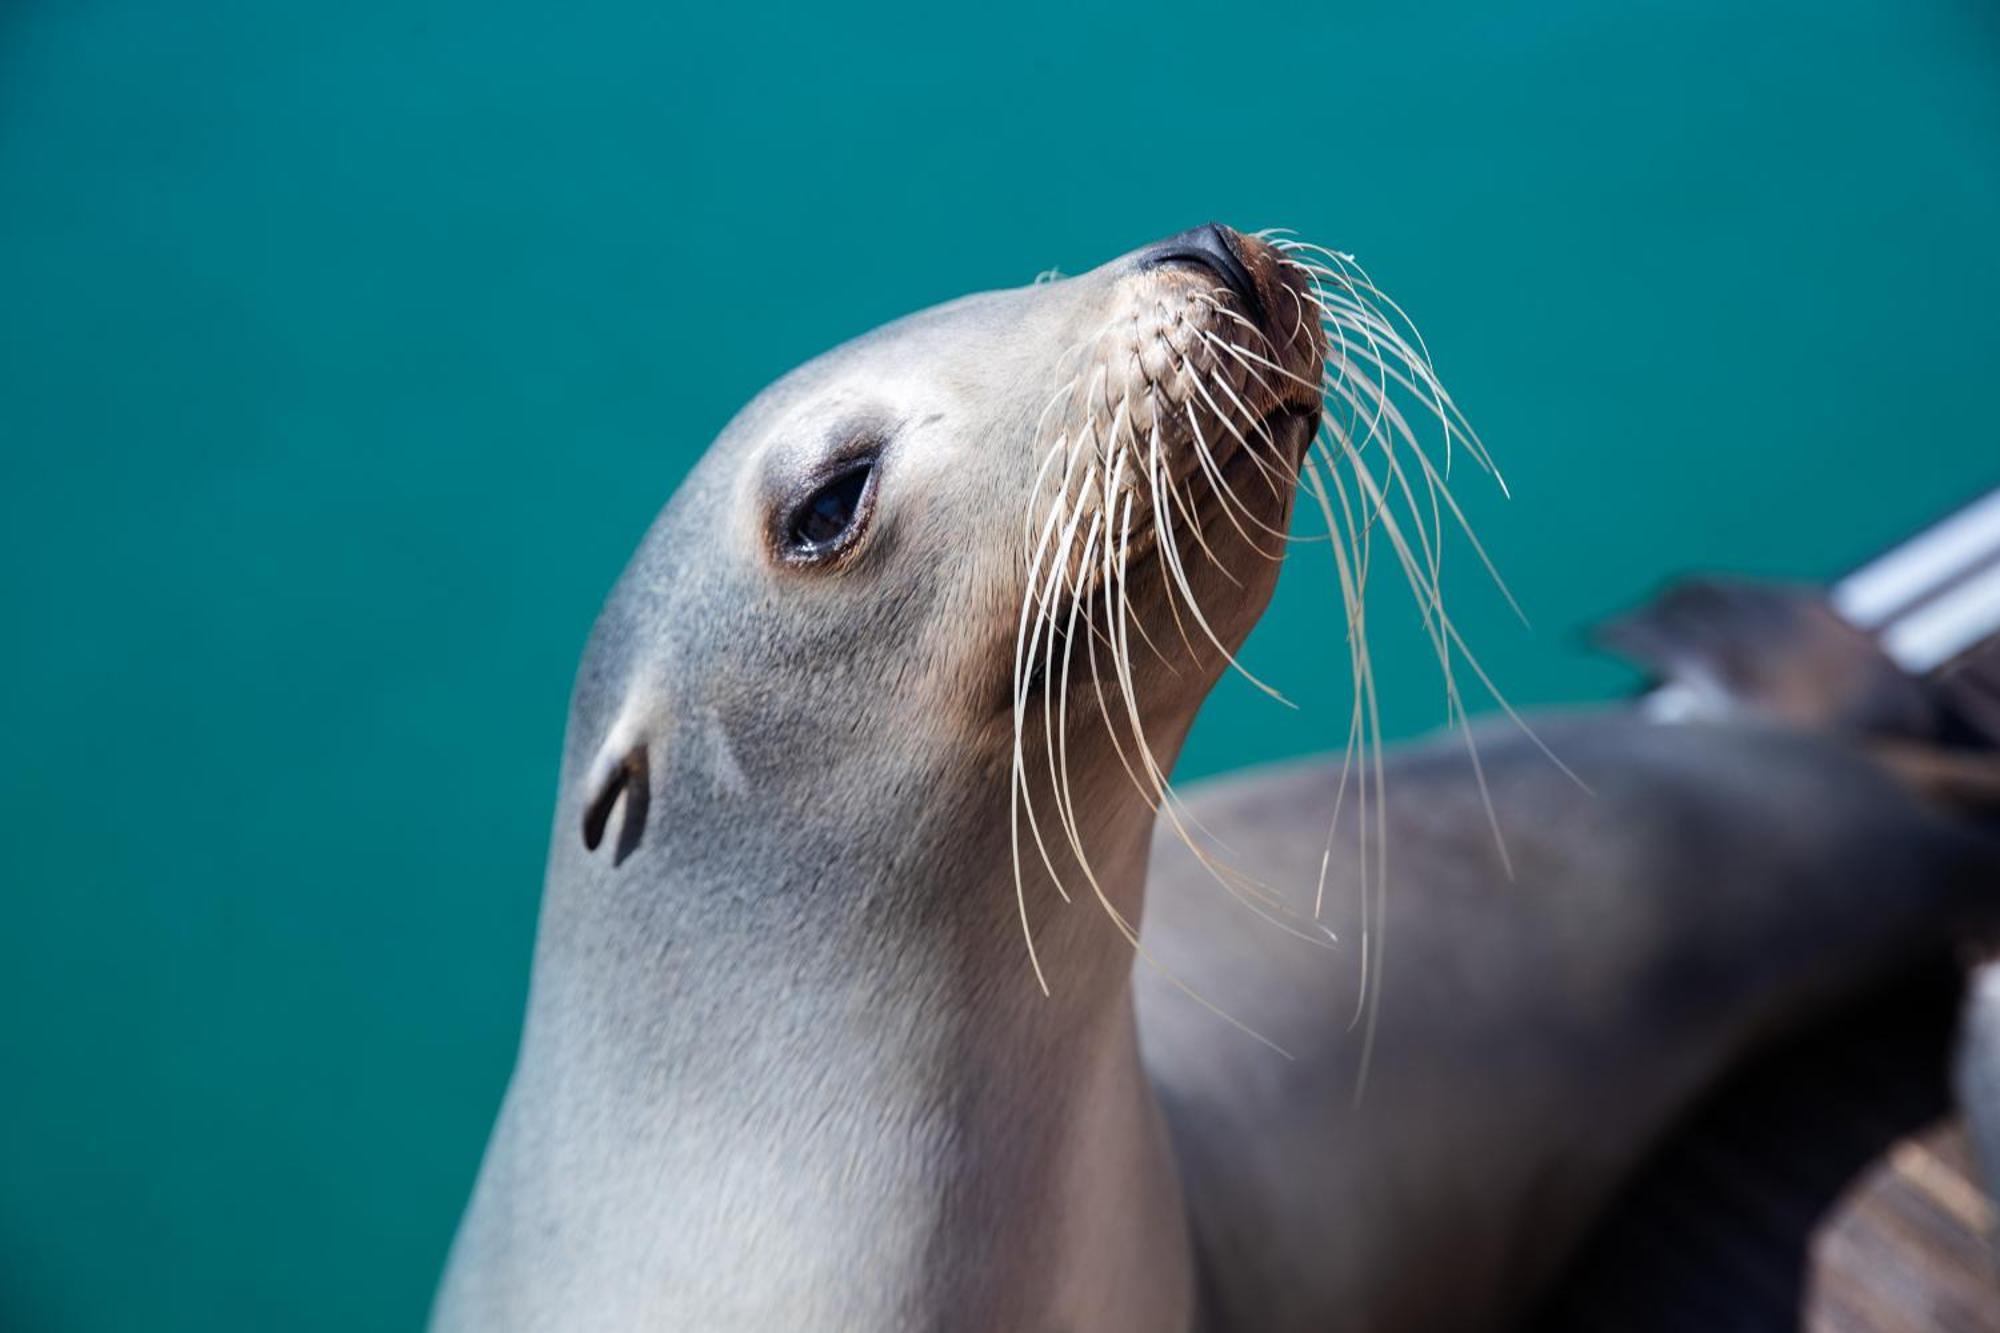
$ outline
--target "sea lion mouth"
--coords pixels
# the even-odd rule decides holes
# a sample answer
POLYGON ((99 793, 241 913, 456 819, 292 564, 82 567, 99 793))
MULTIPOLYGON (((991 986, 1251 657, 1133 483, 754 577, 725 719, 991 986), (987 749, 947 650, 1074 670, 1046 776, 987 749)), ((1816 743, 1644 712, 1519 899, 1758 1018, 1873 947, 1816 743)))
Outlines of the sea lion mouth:
POLYGON ((1185 409, 1177 421, 1169 411, 1163 444, 1171 452, 1205 451, 1224 470, 1241 465, 1240 454, 1268 452, 1267 460, 1295 474, 1300 452, 1292 447, 1294 432, 1282 429, 1296 418, 1319 418, 1326 341, 1311 308, 1311 294, 1302 272, 1287 271, 1282 252, 1268 242, 1210 222, 1140 251, 1135 268, 1164 278, 1168 301, 1179 287, 1189 301, 1181 313, 1181 328, 1165 329, 1164 340, 1175 355, 1161 368, 1140 343, 1140 364, 1150 387, 1185 409))
MULTIPOLYGON (((1065 606, 1097 604, 1089 620, 1108 614, 1107 598, 1149 620, 1181 613, 1203 622, 1192 588, 1214 566, 1228 528, 1273 561, 1281 557, 1302 466, 1320 423, 1326 342, 1307 273, 1271 241, 1208 223, 1137 251, 1112 283, 1101 326, 1072 350, 1035 445, 1041 465, 1027 530, 1033 599, 1053 621, 1043 632, 1044 649, 1067 641, 1065 606), (1140 574, 1140 584, 1126 585, 1126 572, 1140 574)), ((1038 693, 1055 670, 1046 651, 1038 662, 1017 664, 1016 684, 1038 693)), ((1223 568, 1221 578, 1236 583, 1244 571, 1223 568)))

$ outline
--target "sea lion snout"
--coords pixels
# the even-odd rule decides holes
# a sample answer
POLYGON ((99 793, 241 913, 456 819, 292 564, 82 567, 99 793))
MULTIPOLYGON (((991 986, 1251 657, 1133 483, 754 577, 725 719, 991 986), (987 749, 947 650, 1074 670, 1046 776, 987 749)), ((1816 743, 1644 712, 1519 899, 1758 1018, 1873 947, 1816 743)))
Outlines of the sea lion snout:
POLYGON ((1304 328, 1308 297, 1296 274, 1288 276, 1282 253, 1265 238, 1240 232, 1219 222, 1208 222, 1143 247, 1131 257, 1140 272, 1173 267, 1187 267, 1221 283, 1215 294, 1229 294, 1242 317, 1280 361, 1289 361, 1294 352, 1318 349, 1310 340, 1297 337, 1304 328))

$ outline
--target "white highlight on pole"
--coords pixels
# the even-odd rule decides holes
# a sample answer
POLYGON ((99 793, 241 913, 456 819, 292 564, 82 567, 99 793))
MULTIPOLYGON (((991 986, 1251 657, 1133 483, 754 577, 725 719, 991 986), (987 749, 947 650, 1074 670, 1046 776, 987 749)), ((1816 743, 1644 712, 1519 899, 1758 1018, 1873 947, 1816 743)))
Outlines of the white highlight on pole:
POLYGON ((1879 636, 1884 651, 1905 670, 1918 675, 1938 667, 1990 635, 2000 631, 2000 561, 1890 624, 1879 636))
MULTIPOLYGON (((1850 622, 1864 629, 1880 629, 1901 611, 1991 557, 2000 556, 2000 490, 1994 491, 1841 580, 1831 592, 1832 606, 1850 622)), ((1895 636, 1885 632, 1885 642, 1895 636)), ((1985 595, 1996 595, 1990 586, 1985 595)), ((1929 642, 1921 634, 1916 641, 1929 642)), ((1907 669, 1920 669, 1905 662, 1907 669)))

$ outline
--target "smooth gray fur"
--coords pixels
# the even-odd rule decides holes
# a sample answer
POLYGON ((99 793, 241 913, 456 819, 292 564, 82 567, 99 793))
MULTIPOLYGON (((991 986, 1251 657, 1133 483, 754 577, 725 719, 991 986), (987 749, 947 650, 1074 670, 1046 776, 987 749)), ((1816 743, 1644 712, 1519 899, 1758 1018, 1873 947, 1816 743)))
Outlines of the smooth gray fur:
MULTIPOLYGON (((1758 724, 1656 724, 1627 709, 1532 719, 1538 734, 1591 788, 1578 788, 1517 730, 1487 728, 1478 749, 1515 875, 1504 876, 1465 749, 1454 737, 1398 753, 1388 773, 1391 882, 1378 1035, 1363 1097, 1354 1105, 1362 1027, 1346 1027, 1355 1010, 1360 886, 1337 849, 1323 913, 1347 946, 1339 958, 1271 930, 1225 899, 1173 839, 1156 841, 1145 937, 1165 970, 1293 1053, 1287 1062, 1227 1033, 1150 968, 1136 973, 1146 1066, 1166 1106, 1220 1329, 1489 1330, 1516 1326, 1647 1148, 1716 1076, 1763 1042, 1917 961, 1944 957, 1958 932, 1992 920, 2000 899, 2000 841, 1945 818, 1850 742, 1758 724)), ((1196 811, 1268 883, 1310 885, 1316 878, 1336 769, 1314 762, 1205 784, 1196 811)))

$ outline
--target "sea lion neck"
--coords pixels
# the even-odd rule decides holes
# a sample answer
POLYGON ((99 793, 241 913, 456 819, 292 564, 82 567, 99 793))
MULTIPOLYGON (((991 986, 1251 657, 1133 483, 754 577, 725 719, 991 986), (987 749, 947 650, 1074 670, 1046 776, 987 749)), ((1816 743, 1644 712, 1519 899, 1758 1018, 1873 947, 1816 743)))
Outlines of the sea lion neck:
MULTIPOLYGON (((765 877, 694 879, 700 860, 649 876, 642 856, 613 871, 572 837, 556 839, 545 911, 522 1051, 452 1271, 472 1275, 508 1272, 532 1290, 446 1289, 439 1308, 476 1325, 494 1300, 560 1317, 588 1289, 593 1308, 700 1326, 880 1327, 1169 1329, 1186 1326, 1192 1289, 1178 1184, 1139 1058, 1130 987, 1132 953, 1093 904, 1033 896, 1050 995, 1035 985, 1014 917, 1013 875, 1003 838, 967 838, 963 856, 911 860, 902 876, 819 876, 813 901, 782 906, 765 877), (516 1244, 533 1244, 540 1259, 524 1270, 495 1259, 516 1244)), ((1105 891, 1135 902, 1145 871, 1149 813, 1142 808, 1103 859, 1105 891)))

